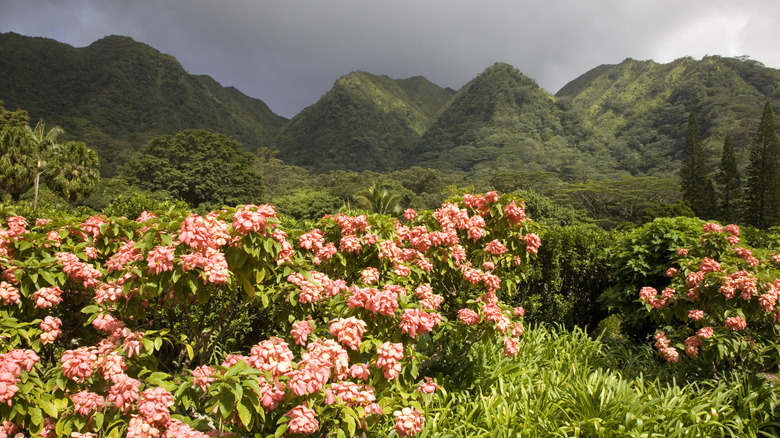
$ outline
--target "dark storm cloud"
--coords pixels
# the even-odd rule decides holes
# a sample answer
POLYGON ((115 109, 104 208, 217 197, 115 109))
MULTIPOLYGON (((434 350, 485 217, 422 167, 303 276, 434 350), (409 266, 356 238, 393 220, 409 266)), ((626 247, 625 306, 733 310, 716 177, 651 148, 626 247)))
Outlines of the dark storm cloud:
POLYGON ((264 100, 275 112, 290 117, 325 93, 337 78, 357 69, 399 78, 421 75, 440 85, 458 88, 495 62, 511 63, 552 93, 587 70, 604 63, 617 63, 628 57, 666 62, 687 55, 698 57, 708 54, 728 56, 748 54, 772 67, 780 67, 780 55, 773 46, 780 32, 775 22, 780 13, 780 3, 775 0, 736 2, 725 0, 678 1, 672 0, 554 0, 542 2, 495 0, 227 0, 0 0, 0 31, 14 31, 25 35, 50 37, 80 47, 109 34, 126 35, 175 56, 191 74, 209 74, 224 85, 232 85, 251 96, 264 100))

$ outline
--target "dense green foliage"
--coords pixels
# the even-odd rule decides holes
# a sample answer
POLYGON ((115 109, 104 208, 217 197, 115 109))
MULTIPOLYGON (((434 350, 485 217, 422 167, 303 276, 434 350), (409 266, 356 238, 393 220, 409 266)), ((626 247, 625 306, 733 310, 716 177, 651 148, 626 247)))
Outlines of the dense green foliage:
POLYGON ((193 207, 216 208, 226 205, 233 205, 259 202, 263 195, 262 177, 254 171, 255 156, 243 150, 240 143, 226 135, 214 133, 203 130, 186 130, 178 133, 174 136, 162 136, 153 138, 146 144, 126 167, 127 178, 136 186, 149 191, 167 193, 174 199, 182 199, 193 207))
POLYGON ((726 222, 733 223, 738 220, 743 209, 742 202, 742 178, 738 169, 736 156, 732 140, 730 135, 726 135, 723 146, 720 166, 716 175, 719 191, 719 205, 720 211, 718 217, 723 219, 726 222))

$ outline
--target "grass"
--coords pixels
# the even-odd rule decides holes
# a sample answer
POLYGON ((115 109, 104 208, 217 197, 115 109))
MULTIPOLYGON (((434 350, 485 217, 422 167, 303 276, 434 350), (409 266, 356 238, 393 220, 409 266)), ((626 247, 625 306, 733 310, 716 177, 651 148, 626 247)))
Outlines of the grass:
POLYGON ((580 330, 568 331, 541 326, 527 330, 519 356, 504 359, 501 346, 480 346, 473 349, 458 372, 444 373, 436 378, 448 391, 438 392, 428 406, 428 418, 419 437, 733 437, 780 437, 780 391, 760 376, 731 376, 717 380, 693 378, 687 370, 676 370, 673 365, 660 363, 651 348, 620 343, 607 345, 580 330))

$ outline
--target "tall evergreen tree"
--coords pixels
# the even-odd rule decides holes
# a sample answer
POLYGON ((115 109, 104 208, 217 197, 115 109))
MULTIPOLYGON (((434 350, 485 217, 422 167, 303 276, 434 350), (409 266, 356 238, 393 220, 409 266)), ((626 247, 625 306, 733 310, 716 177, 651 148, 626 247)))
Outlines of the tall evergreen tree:
POLYGON ((778 173, 780 169, 780 146, 776 130, 772 108, 768 100, 765 105, 756 135, 750 145, 750 160, 747 171, 746 203, 744 217, 748 224, 761 228, 766 228, 780 224, 780 177, 778 173))
POLYGON ((683 197, 684 201, 688 202, 695 214, 703 218, 711 218, 716 212, 716 197, 713 183, 707 171, 704 159, 704 152, 695 116, 692 111, 689 115, 686 134, 685 147, 680 173, 683 197))
POLYGON ((721 213, 721 218, 727 222, 737 222, 740 217, 740 207, 739 202, 742 198, 742 179, 737 167, 737 161, 735 152, 730 135, 726 135, 723 146, 721 161, 718 173, 716 177, 719 190, 719 202, 721 213))

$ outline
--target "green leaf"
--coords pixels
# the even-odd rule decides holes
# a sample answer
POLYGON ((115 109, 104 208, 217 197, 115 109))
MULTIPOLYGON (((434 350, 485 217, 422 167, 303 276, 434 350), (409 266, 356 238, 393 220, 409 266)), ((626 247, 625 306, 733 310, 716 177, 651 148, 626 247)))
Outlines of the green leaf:
POLYGON ((278 426, 274 434, 275 437, 279 437, 283 435, 286 431, 288 427, 288 423, 283 423, 278 426))
POLYGON ((193 347, 189 344, 186 344, 185 348, 186 348, 188 356, 190 360, 193 360, 194 356, 194 351, 193 347))
POLYGON ((252 420, 252 416, 250 408, 251 408, 251 403, 246 399, 242 399, 240 403, 237 406, 239 417, 242 423, 247 430, 249 430, 251 426, 252 420))
POLYGON ((56 407, 49 399, 41 398, 37 403, 48 416, 56 419, 58 416, 58 412, 56 407))

